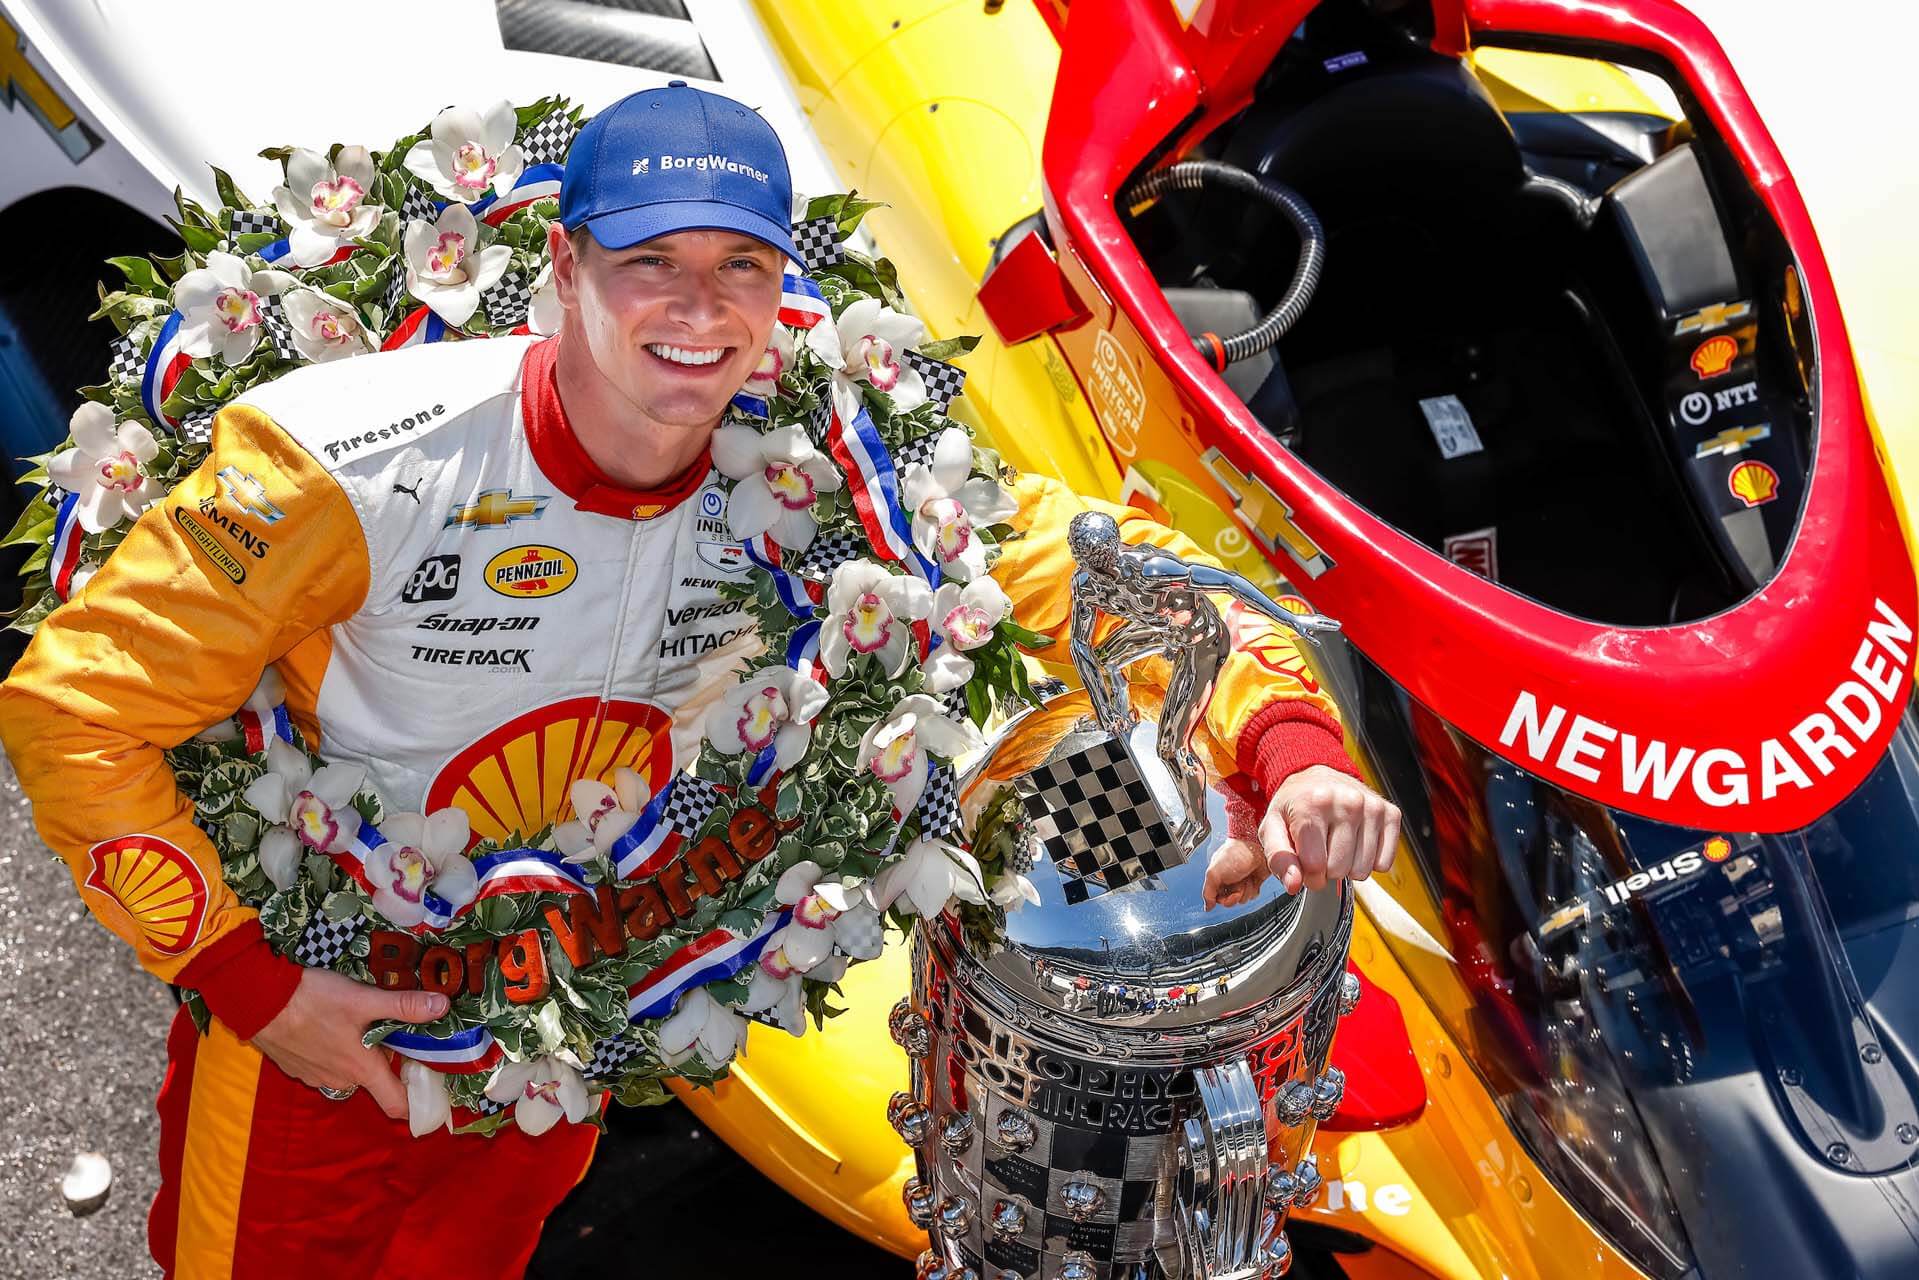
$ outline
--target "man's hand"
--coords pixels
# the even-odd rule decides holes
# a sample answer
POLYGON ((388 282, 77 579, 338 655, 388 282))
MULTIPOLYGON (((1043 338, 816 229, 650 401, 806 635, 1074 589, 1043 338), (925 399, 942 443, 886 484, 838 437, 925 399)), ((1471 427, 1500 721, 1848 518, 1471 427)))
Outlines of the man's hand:
POLYGON ((407 1118, 406 1088, 390 1068, 385 1051, 367 1047, 361 1040, 369 1023, 390 1019, 413 1023, 428 1023, 446 1013, 447 997, 423 991, 385 992, 328 970, 307 968, 287 1005, 251 1041, 289 1075, 311 1086, 344 1089, 363 1086, 391 1119, 407 1118))
POLYGON ((1277 789, 1258 825, 1258 846, 1243 838, 1228 839, 1215 853, 1202 892, 1208 910, 1215 904, 1232 906, 1251 901, 1268 873, 1278 877, 1289 895, 1303 888, 1319 889, 1338 879, 1365 879, 1375 870, 1389 870, 1395 857, 1401 822, 1400 811, 1356 779, 1323 765, 1314 765, 1288 776, 1277 789))

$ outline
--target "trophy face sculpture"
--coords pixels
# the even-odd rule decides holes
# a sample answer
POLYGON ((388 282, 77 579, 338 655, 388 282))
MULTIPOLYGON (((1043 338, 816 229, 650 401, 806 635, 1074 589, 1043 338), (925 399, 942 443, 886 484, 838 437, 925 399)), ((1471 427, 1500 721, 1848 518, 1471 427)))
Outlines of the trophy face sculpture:
POLYGON ((951 914, 925 922, 915 937, 913 994, 892 1012, 891 1031, 911 1061, 911 1089, 894 1095, 888 1118, 915 1151, 917 1174, 905 1187, 907 1212, 932 1236, 919 1276, 991 1280, 1092 1280, 1167 1277, 1219 1280, 1283 1275, 1292 1263, 1284 1216, 1320 1189, 1308 1152, 1315 1123, 1338 1107, 1344 1080, 1326 1065, 1337 1019, 1357 1001, 1358 983, 1344 972, 1353 909, 1346 885, 1289 896, 1271 879, 1251 903, 1205 912, 1200 894, 1211 854, 1226 838, 1220 779, 1189 739, 1230 643, 1210 593, 1230 593, 1309 639, 1337 624, 1283 611, 1236 574, 1120 543, 1112 519, 1089 511, 1074 520, 1073 657, 1085 690, 1053 697, 1013 721, 962 781, 962 808, 973 813, 1013 792, 1025 814, 1017 860, 1041 898, 1009 913, 1003 939, 972 939, 951 914), (1155 651, 1169 654, 1173 671, 1158 709, 1132 707, 1122 666, 1155 651), (1102 612, 1120 620, 1100 645, 1093 641, 1102 612))

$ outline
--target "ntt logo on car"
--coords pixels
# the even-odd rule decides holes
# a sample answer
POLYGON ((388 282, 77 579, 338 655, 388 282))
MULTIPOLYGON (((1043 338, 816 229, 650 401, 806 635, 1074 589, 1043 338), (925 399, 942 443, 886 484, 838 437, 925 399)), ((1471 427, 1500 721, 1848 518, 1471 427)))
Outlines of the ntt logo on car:
POLYGON ((1557 705, 1545 704, 1531 691, 1520 690, 1499 739, 1501 747, 1521 746, 1525 755, 1587 782, 1614 784, 1627 794, 1669 801, 1683 782, 1703 804, 1720 808, 1752 802, 1756 767, 1758 800, 1771 800, 1787 788, 1812 789, 1816 776, 1830 775, 1836 768, 1833 758, 1849 759, 1871 740, 1889 712, 1895 712, 1902 679, 1911 661, 1912 628, 1881 600, 1874 601, 1877 618, 1870 621, 1850 667, 1850 677, 1837 683, 1824 698, 1824 709, 1810 713, 1784 734, 1764 739, 1755 760, 1732 748, 1680 745, 1644 738, 1557 705))

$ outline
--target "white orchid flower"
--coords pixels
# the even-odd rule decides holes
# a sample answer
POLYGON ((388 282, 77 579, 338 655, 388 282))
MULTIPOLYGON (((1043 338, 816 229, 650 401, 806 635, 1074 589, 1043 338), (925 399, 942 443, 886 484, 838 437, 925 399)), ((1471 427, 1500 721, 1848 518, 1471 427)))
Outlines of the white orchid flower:
POLYGON ((1016 872, 1008 871, 996 878, 990 887, 988 895, 992 902, 1007 910, 1017 909, 1024 902, 1039 906, 1040 898, 1037 889, 1028 877, 1016 872))
POLYGON ((284 890, 294 884, 303 848, 330 854, 346 851, 358 829, 361 818, 349 803, 364 781, 365 767, 355 764, 333 764, 314 771, 305 753, 275 736, 267 745, 267 770, 244 791, 245 800, 272 826, 262 837, 256 854, 261 866, 276 887, 284 890))
POLYGON ((970 476, 973 446, 964 431, 956 427, 945 430, 936 442, 932 466, 913 462, 901 475, 901 501, 911 518, 913 541, 921 553, 938 564, 945 575, 964 581, 982 576, 986 570, 986 548, 974 529, 1006 520, 1018 511, 1018 503, 994 478, 970 476))
POLYGON ((526 166, 521 148, 512 144, 518 122, 512 104, 504 99, 479 112, 471 108, 447 108, 433 120, 428 137, 414 144, 403 161, 406 169, 446 199, 461 204, 475 203, 492 190, 504 194, 512 188, 526 166))
POLYGON ((768 532, 782 548, 798 552, 811 543, 817 526, 810 511, 818 494, 837 491, 844 481, 829 459, 812 445, 803 428, 793 424, 763 432, 737 423, 722 425, 712 436, 712 464, 737 483, 727 502, 732 535, 742 541, 768 532))
POLYGON ((295 347, 304 358, 316 364, 373 351, 373 346, 353 305, 314 289, 300 288, 288 292, 282 301, 295 347))
POLYGON ((275 708, 285 701, 286 692, 284 680, 276 666, 269 665, 264 670, 254 689, 239 707, 228 717, 195 735, 196 740, 209 742, 230 740, 239 736, 241 731, 233 719, 244 712, 250 712, 264 721, 270 722, 275 708))
POLYGON ((779 390, 779 379, 794 366, 795 344, 793 330, 787 325, 776 323, 769 337, 768 344, 755 370, 747 379, 741 390, 747 395, 764 399, 776 396, 779 390))
POLYGON ((312 267, 325 263, 347 242, 369 236, 385 211, 366 199, 374 184, 374 164, 366 147, 342 146, 331 163, 325 156, 307 149, 296 149, 285 162, 286 184, 273 190, 274 206, 291 228, 288 240, 290 262, 301 267, 312 267))
POLYGON ((678 1065, 697 1053, 709 1067, 718 1068, 727 1065, 744 1045, 748 1027, 747 1021, 730 1007, 713 999, 703 987, 695 987, 682 996, 675 1011, 661 1022, 658 1033, 664 1059, 668 1065, 678 1065))
POLYGON ((890 309, 877 299, 863 298, 848 305, 833 324, 818 324, 808 332, 808 345, 833 370, 832 389, 835 408, 843 421, 851 422, 861 406, 859 383, 864 382, 889 395, 897 411, 911 410, 927 400, 923 378, 905 359, 905 352, 924 337, 924 326, 918 319, 890 309))
POLYGON ((705 725, 706 737, 718 751, 732 756, 744 751, 756 756, 770 746, 774 751, 772 768, 783 771, 792 767, 805 755, 811 741, 812 723, 828 702, 828 692, 816 679, 783 665, 768 665, 753 672, 709 709, 705 725))
POLYGON ((827 609, 820 632, 820 661, 832 677, 842 676, 855 655, 872 653, 889 676, 896 677, 904 670, 912 654, 911 622, 927 618, 934 596, 924 580, 909 574, 894 574, 872 560, 858 559, 845 562, 835 569, 827 592, 827 609))
POLYGON ((112 409, 90 401, 80 405, 70 418, 70 433, 75 446, 54 455, 48 462, 48 475, 54 484, 77 495, 76 513, 83 531, 100 533, 138 515, 165 494, 167 488, 143 470, 158 454, 157 440, 145 426, 132 421, 117 424, 112 409))
POLYGON ((891 714, 868 729, 860 741, 857 768, 868 769, 888 786, 895 810, 902 818, 911 812, 923 793, 929 773, 928 751, 953 759, 984 745, 980 733, 970 722, 962 724, 944 716, 941 702, 923 693, 902 698, 891 714))
POLYGON ((238 366, 252 354, 264 331, 264 300, 291 287, 295 279, 287 273, 271 269, 251 270, 239 256, 215 250, 206 254, 206 266, 184 274, 173 288, 173 305, 181 317, 180 339, 182 350, 191 357, 216 357, 229 366, 238 366))
POLYGON ((553 277, 551 260, 546 260, 532 283, 532 297, 529 305, 528 326, 532 333, 542 336, 551 336, 559 332, 563 319, 563 309, 553 277))
POLYGON ((779 903, 792 908, 792 918, 771 943, 783 953, 785 964, 797 973, 810 974, 833 956, 836 946, 854 960, 871 960, 880 954, 878 913, 858 883, 846 884, 839 877, 826 874, 817 862, 805 859, 786 870, 775 884, 775 898, 779 903))
POLYGON ((945 841, 920 839, 879 873, 874 882, 874 899, 881 910, 894 906, 906 913, 932 919, 955 897, 978 906, 986 903, 980 866, 969 852, 945 841))
POLYGON ((481 294, 500 280, 511 261, 511 248, 498 244, 480 249, 478 225, 470 211, 460 204, 449 204, 434 223, 414 219, 406 229, 403 240, 408 291, 452 327, 464 325, 479 307, 481 294))
POLYGON ((503 1062, 495 1071, 486 1088, 486 1095, 493 1101, 512 1106, 514 1122, 529 1136, 536 1137, 546 1132, 562 1119, 575 1124, 584 1122, 591 1113, 592 1105, 580 1071, 556 1056, 545 1056, 525 1062, 503 1062))
POLYGON ((927 690, 939 695, 966 684, 973 676, 976 664, 965 654, 990 642, 997 626, 1011 611, 1011 600, 993 578, 983 575, 962 586, 945 582, 933 595, 930 623, 943 642, 923 664, 927 690))
POLYGON ((737 1007, 746 1014, 770 1014, 781 1028, 796 1037, 803 1035, 805 1028, 805 1007, 803 983, 798 973, 789 969, 781 976, 773 976, 780 967, 777 956, 775 966, 770 970, 764 962, 755 966, 744 1001, 737 1007))
POLYGON ((430 815, 404 813, 387 817, 378 828, 387 841, 368 855, 364 871, 373 888, 372 905, 397 927, 410 928, 423 922, 426 916, 425 894, 429 890, 455 911, 473 901, 478 889, 478 875, 466 853, 470 830, 468 815, 461 809, 448 806, 430 815))
POLYGON ((568 862, 585 863, 597 857, 609 856, 613 845, 634 825, 650 798, 650 788, 644 778, 631 768, 623 766, 616 770, 613 787, 594 779, 577 779, 568 791, 576 817, 557 826, 553 832, 554 843, 568 862))
POLYGON ((414 1137, 421 1137, 441 1127, 451 1131, 452 1123, 451 1105, 441 1073, 424 1063, 413 1058, 402 1058, 400 1074, 407 1096, 409 1129, 414 1137))

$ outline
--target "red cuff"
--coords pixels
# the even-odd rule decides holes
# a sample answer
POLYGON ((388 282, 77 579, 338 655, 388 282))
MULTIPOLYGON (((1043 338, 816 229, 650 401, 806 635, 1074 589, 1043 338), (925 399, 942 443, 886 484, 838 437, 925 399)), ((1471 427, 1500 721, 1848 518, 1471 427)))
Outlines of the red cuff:
POLYGON ((1250 776, 1263 794, 1268 798, 1289 775, 1314 765, 1323 765, 1359 779, 1358 769, 1344 749, 1342 732, 1336 719, 1303 698, 1280 698, 1268 704, 1252 717, 1241 734, 1238 756, 1241 769, 1250 776))
POLYGON ((302 967, 276 954, 267 944, 257 920, 249 920, 201 951, 174 976, 177 985, 198 989, 211 1011, 241 1040, 249 1040, 277 1016, 291 998, 301 978, 302 967))

